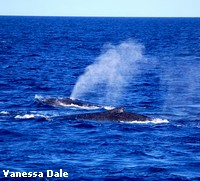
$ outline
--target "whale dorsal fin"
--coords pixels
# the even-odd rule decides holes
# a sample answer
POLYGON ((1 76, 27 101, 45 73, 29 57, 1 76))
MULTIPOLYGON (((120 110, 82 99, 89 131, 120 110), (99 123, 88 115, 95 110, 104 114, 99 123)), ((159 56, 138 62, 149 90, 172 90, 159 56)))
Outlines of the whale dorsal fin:
POLYGON ((118 107, 120 108, 115 108, 109 111, 112 113, 123 113, 124 112, 124 108, 122 107, 118 107))

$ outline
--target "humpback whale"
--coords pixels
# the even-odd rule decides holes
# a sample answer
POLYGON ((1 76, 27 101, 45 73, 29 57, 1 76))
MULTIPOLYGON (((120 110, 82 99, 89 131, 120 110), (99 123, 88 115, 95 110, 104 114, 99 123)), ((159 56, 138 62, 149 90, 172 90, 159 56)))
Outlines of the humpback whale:
POLYGON ((46 98, 38 96, 35 97, 35 98, 38 102, 43 104, 52 106, 57 107, 70 107, 90 109, 99 109, 104 107, 97 105, 83 101, 77 99, 65 98, 46 98))
POLYGON ((69 119, 84 120, 90 120, 103 121, 107 121, 124 122, 141 121, 151 121, 152 119, 150 117, 134 113, 128 112, 125 111, 124 108, 120 107, 121 108, 116 108, 111 110, 100 112, 90 113, 80 114, 72 115, 68 116, 69 119))

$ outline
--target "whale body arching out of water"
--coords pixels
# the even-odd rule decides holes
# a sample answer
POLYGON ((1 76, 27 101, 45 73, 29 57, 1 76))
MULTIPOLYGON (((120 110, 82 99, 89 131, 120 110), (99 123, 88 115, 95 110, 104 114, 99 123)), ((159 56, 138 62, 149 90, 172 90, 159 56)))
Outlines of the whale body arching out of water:
POLYGON ((114 109, 101 112, 87 113, 81 114, 71 115, 67 118, 79 120, 88 120, 105 121, 109 121, 122 122, 126 122, 143 121, 149 121, 153 120, 153 119, 147 116, 142 115, 134 113, 128 112, 125 111, 124 108, 120 107, 121 108, 114 108, 114 109))
POLYGON ((101 106, 95 104, 80 100, 76 99, 66 98, 46 98, 39 96, 35 96, 35 99, 36 101, 45 105, 49 105, 55 107, 69 107, 74 108, 91 109, 98 109, 103 108, 105 107, 101 106))

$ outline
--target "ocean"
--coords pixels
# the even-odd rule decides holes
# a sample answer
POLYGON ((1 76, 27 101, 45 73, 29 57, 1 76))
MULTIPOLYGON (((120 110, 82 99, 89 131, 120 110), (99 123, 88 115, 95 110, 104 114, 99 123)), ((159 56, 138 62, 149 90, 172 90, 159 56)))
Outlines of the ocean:
POLYGON ((159 180, 200 180, 200 48, 200 18, 118 18, 74 17, 28 17, 0 16, 0 140, 0 180, 7 180, 142 180, 146 181, 159 180), (70 119, 70 115, 101 112, 111 110, 117 107, 123 107, 126 111, 144 115, 154 119, 150 121, 119 122, 106 120, 101 121, 70 119), (58 100, 69 98, 98 105, 93 107, 62 104, 58 100), (56 104, 44 104, 46 99, 54 99, 56 104))

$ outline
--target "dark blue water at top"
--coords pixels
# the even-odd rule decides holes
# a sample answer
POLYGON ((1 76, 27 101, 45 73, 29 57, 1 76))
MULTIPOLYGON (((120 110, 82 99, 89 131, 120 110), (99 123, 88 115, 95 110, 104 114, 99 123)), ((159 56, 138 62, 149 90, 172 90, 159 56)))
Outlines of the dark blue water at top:
POLYGON ((13 172, 44 172, 44 178, 19 178, 19 180, 64 180, 64 178, 47 178, 45 174, 47 169, 57 171, 61 168, 69 174, 68 180, 200 180, 199 166, 200 162, 200 79, 200 18, 88 18, 56 17, 0 17, 0 136, 0 179, 17 180, 17 178, 4 178, 3 170, 9 170, 13 172), (126 110, 157 118, 168 119, 168 123, 131 124, 112 122, 98 122, 87 120, 79 120, 59 119, 55 117, 76 113, 83 113, 93 111, 40 105, 34 98, 38 96, 47 97, 69 97, 78 79, 84 72, 86 67, 92 64, 100 55, 104 55, 106 47, 110 45, 115 47, 131 41, 144 47, 142 58, 132 73, 127 72, 128 81, 117 101, 107 101, 104 97, 96 96, 105 90, 100 86, 91 94, 86 95, 84 99, 94 103, 110 106, 124 106, 126 110))

